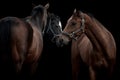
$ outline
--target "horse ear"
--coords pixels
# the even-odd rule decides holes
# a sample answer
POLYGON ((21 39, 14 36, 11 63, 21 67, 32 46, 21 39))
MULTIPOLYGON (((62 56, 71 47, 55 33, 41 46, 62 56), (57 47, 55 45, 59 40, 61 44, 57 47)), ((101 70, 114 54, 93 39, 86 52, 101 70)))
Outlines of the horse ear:
POLYGON ((47 10, 49 8, 50 4, 48 3, 44 6, 47 10))
POLYGON ((73 14, 74 15, 80 17, 83 12, 79 10, 78 11, 75 7, 73 14))

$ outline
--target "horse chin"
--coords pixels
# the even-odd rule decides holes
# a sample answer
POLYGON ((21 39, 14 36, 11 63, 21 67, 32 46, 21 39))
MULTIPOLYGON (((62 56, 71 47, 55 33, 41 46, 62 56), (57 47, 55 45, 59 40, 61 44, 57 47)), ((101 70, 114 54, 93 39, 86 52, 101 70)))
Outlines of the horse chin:
POLYGON ((63 39, 56 39, 56 43, 57 47, 61 47, 65 46, 69 44, 69 40, 63 39))

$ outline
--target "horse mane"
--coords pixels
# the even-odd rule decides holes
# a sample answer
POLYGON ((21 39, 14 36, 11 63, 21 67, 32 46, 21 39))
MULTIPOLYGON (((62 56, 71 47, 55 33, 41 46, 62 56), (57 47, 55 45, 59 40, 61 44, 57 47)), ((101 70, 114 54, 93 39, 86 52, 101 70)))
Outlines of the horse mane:
POLYGON ((39 6, 34 7, 31 13, 31 16, 35 17, 36 15, 41 13, 42 16, 44 12, 44 7, 41 5, 37 5, 39 6))
POLYGON ((55 18, 53 16, 57 17, 59 19, 61 18, 57 15, 56 15, 53 13, 48 12, 48 17, 53 18, 55 18))
POLYGON ((48 24, 50 19, 53 19, 54 17, 54 16, 60 19, 61 18, 53 13, 50 13, 49 11, 47 19, 48 20, 47 23, 48 24))
POLYGON ((93 19, 94 18, 95 18, 93 14, 91 13, 86 13, 89 17, 93 19))
POLYGON ((104 27, 101 22, 96 19, 93 14, 89 13, 86 14, 93 20, 93 21, 99 25, 101 25, 98 27, 104 28, 104 27))

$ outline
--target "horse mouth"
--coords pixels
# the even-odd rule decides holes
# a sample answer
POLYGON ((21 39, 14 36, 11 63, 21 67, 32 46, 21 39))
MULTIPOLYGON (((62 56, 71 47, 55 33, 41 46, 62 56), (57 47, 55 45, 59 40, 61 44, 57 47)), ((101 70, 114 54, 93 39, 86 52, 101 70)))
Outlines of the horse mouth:
POLYGON ((62 40, 64 39, 57 39, 56 42, 57 47, 62 47, 68 44, 70 42, 66 41, 62 40))

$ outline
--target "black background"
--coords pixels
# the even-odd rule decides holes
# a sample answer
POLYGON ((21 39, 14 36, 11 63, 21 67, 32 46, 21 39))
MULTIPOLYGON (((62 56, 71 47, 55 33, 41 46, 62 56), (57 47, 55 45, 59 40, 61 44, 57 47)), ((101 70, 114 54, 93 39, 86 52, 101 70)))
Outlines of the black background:
POLYGON ((0 18, 2 18, 8 16, 13 16, 22 18, 30 15, 30 13, 32 9, 32 3, 36 5, 40 4, 44 5, 49 2, 50 4, 50 6, 49 11, 54 13, 61 17, 61 19, 63 27, 63 29, 65 25, 67 20, 72 14, 72 13, 75 8, 81 10, 81 11, 93 14, 95 18, 99 20, 113 35, 115 39, 117 47, 117 59, 116 59, 117 61, 115 74, 115 78, 119 78, 120 71, 119 67, 120 69, 120 57, 119 59, 120 55, 119 53, 120 45, 119 47, 120 41, 119 25, 118 22, 119 20, 118 15, 118 11, 119 11, 117 3, 119 3, 114 0, 109 1, 111 0, 32 0, 32 2, 29 0, 25 2, 24 2, 25 0, 21 1, 23 0, 14 0, 16 1, 8 0, 10 1, 6 0, 1 0, 0 3, 0 18))

